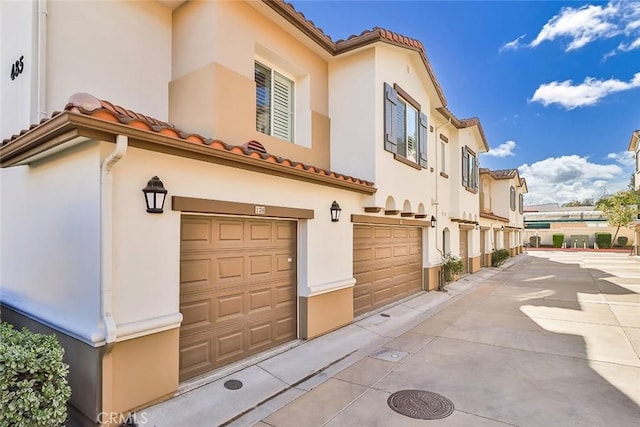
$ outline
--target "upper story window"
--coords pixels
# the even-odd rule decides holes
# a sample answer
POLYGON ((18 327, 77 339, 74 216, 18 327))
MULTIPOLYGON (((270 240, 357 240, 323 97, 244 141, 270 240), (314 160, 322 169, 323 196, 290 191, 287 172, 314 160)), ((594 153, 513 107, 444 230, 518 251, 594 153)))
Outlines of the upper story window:
POLYGON ((479 165, 477 155, 467 146, 462 147, 462 185, 467 189, 474 192, 478 192, 479 176, 479 165))
POLYGON ((280 138, 293 143, 294 128, 294 82, 280 73, 256 61, 255 66, 256 100, 256 131, 280 138))
POLYGON ((521 194, 519 194, 519 213, 522 214, 524 209, 524 204, 523 195, 521 194))
POLYGON ((512 185, 510 188, 510 209, 513 211, 515 211, 516 207, 516 192, 514 187, 512 185))
POLYGON ((447 152, 447 145, 448 139, 445 135, 440 135, 440 153, 441 173, 442 173, 446 174, 448 170, 447 159, 448 159, 447 152))
POLYGON ((420 111, 420 105, 409 95, 397 85, 391 86, 385 83, 384 87, 385 97, 385 118, 384 122, 385 132, 385 149, 405 159, 418 167, 427 168, 427 116, 420 111))

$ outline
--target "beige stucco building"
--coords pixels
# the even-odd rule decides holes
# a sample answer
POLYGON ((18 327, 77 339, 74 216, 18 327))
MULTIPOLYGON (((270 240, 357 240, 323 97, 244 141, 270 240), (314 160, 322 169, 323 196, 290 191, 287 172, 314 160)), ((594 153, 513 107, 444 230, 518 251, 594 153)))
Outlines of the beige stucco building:
POLYGON ((480 173, 481 188, 480 203, 480 223, 482 250, 484 257, 484 265, 491 265, 491 252, 495 250, 504 249, 508 250, 511 256, 521 253, 523 249, 524 227, 523 217, 524 205, 524 196, 528 191, 526 180, 520 177, 517 169, 497 170, 492 170, 481 168, 480 173))
POLYGON ((378 28, 336 43, 285 2, 50 2, 1 3, 2 39, 16 38, 15 46, 3 44, 1 60, 22 62, 25 70, 12 81, 2 80, 0 171, 2 264, 0 270, 2 319, 40 331, 56 333, 65 347, 72 388, 72 419, 87 426, 102 422, 99 414, 137 410, 176 394, 178 386, 287 342, 313 338, 351 323, 353 319, 418 292, 438 288, 443 254, 460 255, 469 274, 479 270, 492 248, 508 248, 514 256, 521 249, 522 203, 526 185, 518 175, 485 179, 477 158, 489 149, 479 119, 459 119, 451 112, 420 41, 378 28), (142 189, 157 175, 168 192, 162 213, 148 213, 142 189), (516 188, 520 209, 509 208, 509 185, 516 188), (339 221, 332 220, 334 201, 341 207, 339 221))
MULTIPOLYGON (((640 191, 640 130, 636 130, 632 133, 631 138, 629 143, 628 150, 634 153, 635 160, 634 183, 634 187, 636 191, 640 191)), ((634 232, 635 250, 635 255, 640 257, 640 217, 635 224, 634 232)))

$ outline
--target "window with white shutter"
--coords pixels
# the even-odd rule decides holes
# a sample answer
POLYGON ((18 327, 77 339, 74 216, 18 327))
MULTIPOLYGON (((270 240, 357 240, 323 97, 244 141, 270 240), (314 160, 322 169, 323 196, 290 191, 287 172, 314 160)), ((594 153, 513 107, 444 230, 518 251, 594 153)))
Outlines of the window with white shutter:
POLYGON ((294 127, 294 82, 278 72, 256 61, 255 66, 256 100, 256 130, 269 135, 281 138, 293 143, 294 127))

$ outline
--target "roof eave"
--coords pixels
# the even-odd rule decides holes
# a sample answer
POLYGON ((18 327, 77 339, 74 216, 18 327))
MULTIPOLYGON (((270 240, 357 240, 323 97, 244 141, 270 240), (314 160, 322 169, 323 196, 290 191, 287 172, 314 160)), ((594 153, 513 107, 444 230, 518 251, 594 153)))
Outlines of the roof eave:
POLYGON ((19 137, 0 149, 0 168, 9 167, 27 163, 29 159, 55 149, 74 138, 83 137, 114 143, 117 135, 128 135, 130 146, 224 165, 324 185, 370 195, 378 191, 375 187, 337 179, 328 175, 312 174, 300 169, 222 150, 142 129, 136 128, 123 124, 104 120, 72 112, 64 112, 19 137))

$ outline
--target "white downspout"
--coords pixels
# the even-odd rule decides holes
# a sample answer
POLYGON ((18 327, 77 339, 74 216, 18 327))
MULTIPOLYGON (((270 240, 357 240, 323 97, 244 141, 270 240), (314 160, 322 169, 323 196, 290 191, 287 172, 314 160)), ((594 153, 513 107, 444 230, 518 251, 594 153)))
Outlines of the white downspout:
POLYGON ((38 123, 42 119, 48 117, 46 101, 46 91, 47 77, 46 73, 47 57, 47 19, 48 15, 47 0, 38 0, 38 38, 37 43, 38 57, 37 62, 38 66, 37 71, 37 100, 36 105, 37 119, 38 123))
POLYGON ((112 228, 113 223, 112 176, 112 167, 126 154, 128 146, 128 137, 123 135, 116 136, 116 147, 103 162, 101 168, 101 287, 101 314, 105 327, 105 339, 107 346, 107 351, 109 351, 109 344, 115 342, 116 338, 116 325, 113 316, 113 232, 112 228))
POLYGON ((432 205, 435 205, 436 209, 436 226, 435 230, 436 234, 436 249, 440 254, 442 259, 444 257, 444 252, 439 248, 438 241, 439 232, 438 234, 439 213, 438 206, 439 206, 438 189, 438 178, 439 174, 438 165, 438 148, 439 144, 438 135, 438 129, 439 129, 448 125, 452 122, 450 117, 448 121, 436 127, 434 132, 435 136, 435 150, 436 154, 435 159, 435 170, 436 174, 435 181, 435 202, 432 202, 432 205))

